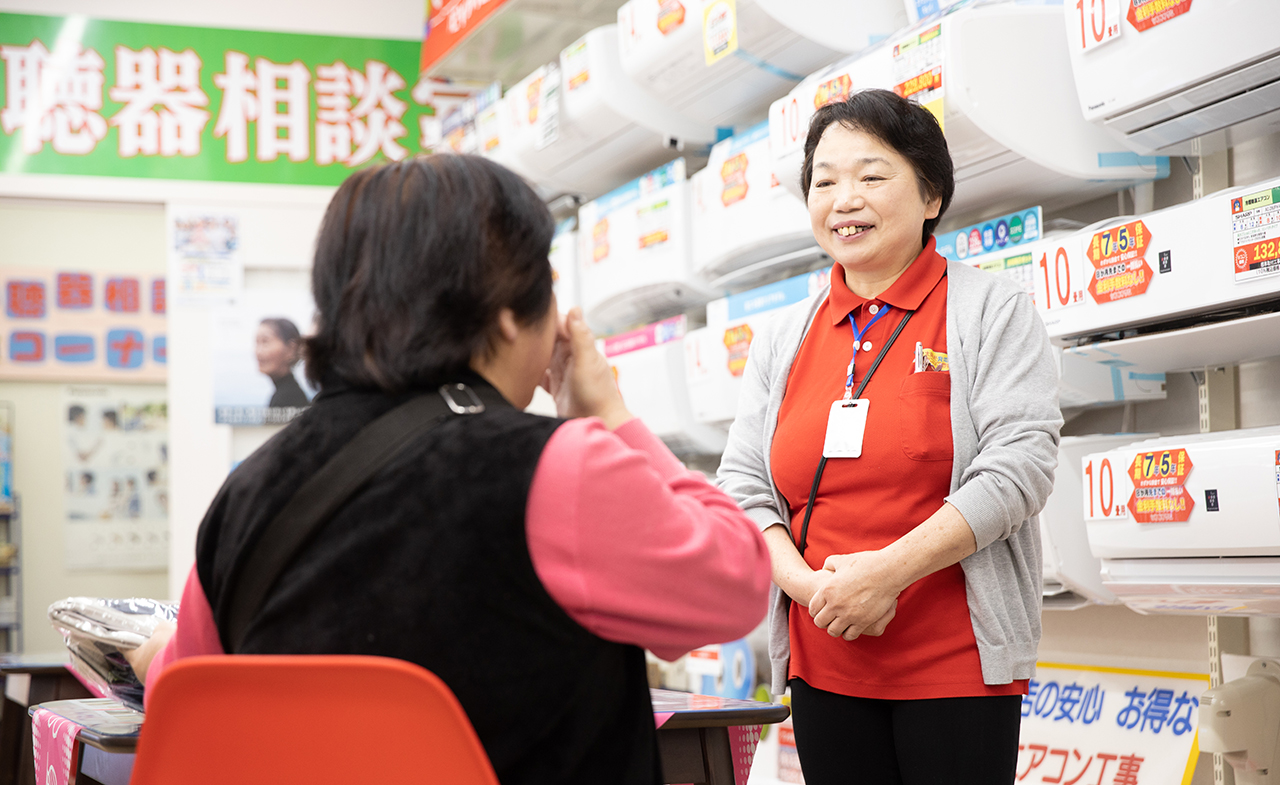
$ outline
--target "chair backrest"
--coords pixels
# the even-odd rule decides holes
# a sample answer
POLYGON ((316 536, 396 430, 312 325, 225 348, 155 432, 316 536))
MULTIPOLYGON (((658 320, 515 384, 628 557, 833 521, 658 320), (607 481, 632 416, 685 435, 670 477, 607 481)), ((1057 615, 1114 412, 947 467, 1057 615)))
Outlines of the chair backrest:
POLYGON ((413 663, 380 657, 315 655, 303 656, 236 655, 180 659, 164 670, 152 686, 131 785, 242 785, 304 783, 315 785, 366 783, 431 783, 439 785, 499 785, 482 745, 456 697, 438 677, 413 663))

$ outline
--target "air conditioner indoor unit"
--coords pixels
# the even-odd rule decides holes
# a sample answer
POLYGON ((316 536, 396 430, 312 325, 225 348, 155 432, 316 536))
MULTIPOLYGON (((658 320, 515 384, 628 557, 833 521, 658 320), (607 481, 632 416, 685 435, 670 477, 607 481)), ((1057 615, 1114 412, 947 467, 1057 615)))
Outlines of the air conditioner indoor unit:
POLYGON ((1274 33, 1280 26, 1280 4, 1272 0, 1235 0, 1229 3, 1145 0, 1120 3, 1122 15, 1109 2, 1062 3, 1068 44, 1080 106, 1086 119, 1111 132, 1137 152, 1195 155, 1194 139, 1212 135, 1201 142, 1204 153, 1274 132, 1280 109, 1280 41, 1274 33))
MULTIPOLYGON (((1050 231, 1041 235, 1042 216, 1039 208, 1031 208, 955 231, 939 233, 939 248, 982 270, 1008 277, 1040 304, 1048 297, 1056 297, 1047 272, 1060 242, 1077 236, 1069 232, 1050 231)), ((1059 403, 1064 408, 1077 408, 1166 399, 1165 373, 1146 371, 1137 364, 1119 360, 1103 349, 1092 352, 1059 351, 1057 355, 1059 375, 1059 403)))
POLYGON ((735 8, 715 0, 629 0, 618 9, 618 28, 623 70, 642 88, 691 119, 717 127, 731 128, 764 119, 770 102, 786 94, 805 75, 902 27, 906 20, 900 0, 861 0, 857 13, 820 14, 835 7, 835 0, 809 1, 812 26, 825 39, 844 39, 840 46, 824 45, 776 20, 773 14, 804 17, 804 9, 793 8, 799 0, 737 0, 735 8), (724 30, 719 40, 715 40, 719 25, 724 30))
POLYGON ((1139 183, 1168 176, 1168 158, 1144 158, 1125 148, 1108 133, 1085 120, 1072 96, 1074 85, 1059 6, 1053 5, 1008 3, 962 6, 939 19, 935 17, 812 76, 770 107, 769 122, 775 173, 782 184, 800 195, 800 173, 809 122, 817 108, 869 87, 893 90, 930 109, 943 124, 955 168, 956 190, 949 216, 996 215, 1032 203, 1051 209, 1072 205, 1139 183))
POLYGON ((698 422, 694 419, 687 394, 683 345, 686 331, 686 317, 682 315, 601 340, 601 348, 614 372, 619 390, 629 411, 641 419, 650 430, 679 455, 723 453, 726 442, 726 432, 698 422))
POLYGON ((1041 293, 1036 302, 1052 339, 1067 346, 1086 344, 1117 363, 1140 360, 1145 367, 1159 371, 1181 370, 1228 362, 1240 362, 1280 354, 1280 317, 1274 312, 1280 301, 1280 179, 1230 190, 1147 214, 1114 218, 1050 242, 1042 250, 1032 274, 1041 293), (1145 342, 1147 350, 1124 351, 1131 341, 1145 342), (1103 338, 1127 338, 1107 343, 1094 343, 1103 338), (1162 342, 1172 345, 1163 349, 1149 348, 1162 342))
POLYGON ((583 308, 593 329, 604 331, 620 330, 675 314, 713 299, 713 294, 693 273, 691 259, 690 210, 684 160, 679 158, 579 208, 578 250, 579 285, 583 308))
POLYGON ((821 251, 814 240, 806 205, 780 185, 772 172, 767 123, 762 124, 718 143, 712 148, 708 165, 690 178, 693 204, 692 249, 694 271, 714 287, 731 286, 739 288, 765 276, 777 277, 778 271, 813 266, 821 257, 821 251))
POLYGON ((754 339, 780 309, 802 301, 824 288, 829 280, 829 271, 825 268, 707 303, 707 327, 689 331, 684 340, 686 376, 689 402, 696 422, 716 427, 726 433, 736 415, 739 391, 749 349, 754 339))
POLYGON ((1092 553, 1102 559, 1103 584, 1127 606, 1141 613, 1182 613, 1224 615, 1280 615, 1280 426, 1203 434, 1162 437, 1088 454, 1081 459, 1082 493, 1080 498, 1092 553))
POLYGON ((577 219, 571 218, 558 222, 549 253, 549 260, 552 268, 554 282, 553 287, 559 311, 565 313, 581 304, 578 277, 578 244, 576 227, 577 219))
POLYGON ((1059 458, 1054 480, 1054 489, 1039 517, 1043 554, 1043 601, 1045 610, 1072 610, 1091 604, 1117 604, 1116 596, 1102 584, 1099 559, 1091 553, 1080 501, 1082 494, 1081 458, 1090 453, 1124 446, 1133 442, 1150 438, 1151 434, 1109 434, 1062 438, 1059 447, 1059 458))
POLYGON ((897 0, 861 0, 852 8, 847 0, 757 0, 757 4, 772 17, 786 27, 805 38, 841 53, 853 53, 866 48, 902 29, 909 23, 908 5, 916 0, 907 0, 906 4, 897 0))
POLYGON ((621 69, 616 24, 595 29, 562 51, 558 62, 541 67, 510 88, 505 95, 514 128, 511 141, 511 155, 533 178, 549 189, 594 197, 673 158, 685 143, 703 145, 715 142, 715 126, 693 122, 639 87, 621 69))

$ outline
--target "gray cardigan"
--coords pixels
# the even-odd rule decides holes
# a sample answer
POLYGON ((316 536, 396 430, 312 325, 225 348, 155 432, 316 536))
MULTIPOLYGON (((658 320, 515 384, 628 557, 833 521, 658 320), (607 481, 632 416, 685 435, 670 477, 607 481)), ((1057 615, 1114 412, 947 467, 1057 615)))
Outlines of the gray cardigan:
MULTIPOLYGON (((950 405, 954 453, 950 501, 973 529, 978 551, 963 560, 967 598, 985 684, 1004 684, 1033 675, 1041 630, 1042 560, 1037 517, 1052 489, 1062 417, 1058 403, 1057 365, 1045 329, 1030 297, 1006 278, 956 262, 949 262, 946 330, 952 392, 950 405)), ((790 528, 788 508, 773 483, 770 462, 771 444, 791 365, 817 311, 827 296, 827 289, 778 313, 753 341, 744 373, 737 413, 718 472, 717 482, 763 530, 778 523, 790 528)), ((770 614, 770 652, 773 693, 785 689, 790 650, 787 618, 790 601, 775 585, 770 614)))

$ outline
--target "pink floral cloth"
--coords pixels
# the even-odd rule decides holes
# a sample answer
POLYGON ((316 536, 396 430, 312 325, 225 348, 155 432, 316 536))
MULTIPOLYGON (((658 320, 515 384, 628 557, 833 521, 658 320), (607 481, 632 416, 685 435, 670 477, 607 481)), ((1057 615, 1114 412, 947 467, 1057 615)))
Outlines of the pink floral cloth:
MULTIPOLYGON (((735 785, 747 785, 755 753, 761 737, 762 726, 758 725, 751 726, 736 726, 728 728, 729 741, 734 767, 735 785)), ((655 713, 655 725, 659 728, 674 715, 674 711, 655 713)))
POLYGON ((71 778, 76 739, 80 726, 75 723, 38 707, 32 715, 32 729, 36 785, 67 785, 71 778))

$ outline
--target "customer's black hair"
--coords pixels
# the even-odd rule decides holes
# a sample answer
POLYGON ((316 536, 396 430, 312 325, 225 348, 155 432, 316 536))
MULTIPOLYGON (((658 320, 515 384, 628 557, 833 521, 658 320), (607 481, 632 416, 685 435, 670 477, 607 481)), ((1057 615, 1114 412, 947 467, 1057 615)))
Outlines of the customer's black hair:
POLYGON ((317 313, 316 336, 305 340, 308 379, 320 386, 329 375, 355 386, 394 392, 427 383, 467 368, 472 358, 492 350, 500 309, 509 308, 521 324, 535 323, 548 314, 552 297, 552 272, 548 257, 555 224, 546 206, 521 178, 496 163, 477 156, 443 154, 416 158, 355 172, 339 188, 327 210, 317 242, 312 284, 317 313))
POLYGON ((818 109, 811 120, 804 148, 801 185, 807 201, 813 177, 814 153, 823 134, 830 125, 837 122, 846 128, 866 133, 890 147, 909 161, 915 173, 922 197, 927 200, 938 197, 941 201, 938 216, 923 222, 922 243, 926 243, 951 203, 955 188, 953 164, 943 131, 937 119, 930 111, 888 90, 868 89, 853 94, 847 100, 828 104, 818 109))

